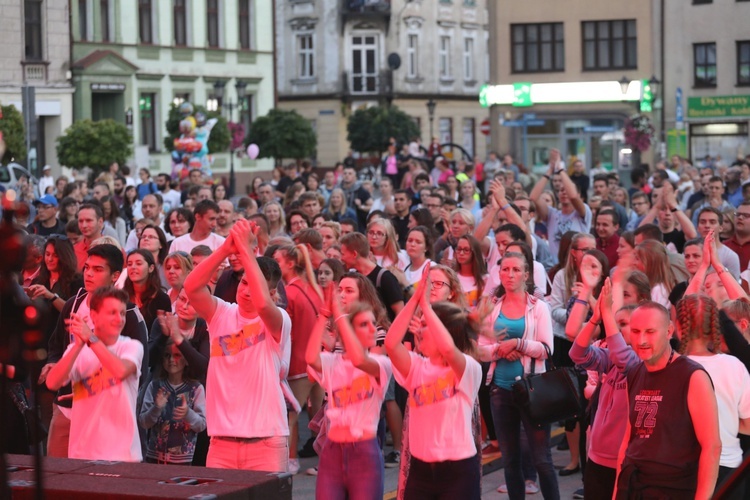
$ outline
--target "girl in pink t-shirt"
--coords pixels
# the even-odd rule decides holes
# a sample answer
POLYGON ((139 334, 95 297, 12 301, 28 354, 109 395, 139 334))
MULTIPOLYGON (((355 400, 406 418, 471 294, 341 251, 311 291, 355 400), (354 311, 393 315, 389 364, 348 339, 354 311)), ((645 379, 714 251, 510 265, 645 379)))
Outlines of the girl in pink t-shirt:
POLYGON ((396 318, 386 337, 386 348, 394 368, 394 377, 409 393, 409 445, 411 454, 408 475, 402 496, 405 500, 439 497, 479 499, 481 495, 479 457, 472 432, 472 413, 481 381, 481 366, 471 355, 475 349, 476 329, 465 311, 456 305, 445 302, 430 304, 430 291, 429 266, 427 266, 415 293, 396 318), (422 311, 422 326, 415 336, 421 356, 408 350, 401 342, 419 305, 422 311))
POLYGON ((330 285, 325 290, 325 305, 321 310, 307 346, 306 357, 309 375, 320 383, 326 390, 328 397, 326 416, 328 420, 327 439, 319 453, 320 457, 316 487, 316 498, 333 498, 346 497, 379 500, 383 498, 384 463, 377 437, 377 430, 381 407, 391 374, 391 363, 387 357, 368 353, 375 345, 376 320, 372 310, 367 304, 357 303, 348 306, 349 315, 345 313, 338 296, 330 285), (345 349, 344 353, 321 352, 323 336, 331 319, 337 329, 345 349))

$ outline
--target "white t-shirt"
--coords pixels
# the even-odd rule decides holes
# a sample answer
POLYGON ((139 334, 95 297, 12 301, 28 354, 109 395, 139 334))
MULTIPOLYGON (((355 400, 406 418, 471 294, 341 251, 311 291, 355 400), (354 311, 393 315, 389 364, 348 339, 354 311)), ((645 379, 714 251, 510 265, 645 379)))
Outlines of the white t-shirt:
POLYGON ((420 267, 416 268, 412 266, 407 255, 407 260, 405 265, 403 269, 405 276, 410 285, 416 285, 421 279, 424 268, 429 262, 432 267, 437 264, 427 258, 420 267))
POLYGON ((377 264, 378 265, 386 269, 391 266, 394 266, 401 270, 403 270, 409 263, 409 258, 405 251, 406 250, 400 250, 397 255, 397 261, 395 262, 391 259, 383 255, 381 256, 373 255, 377 264))
MULTIPOLYGON (((69 458, 134 462, 141 462, 142 456, 135 411, 139 380, 143 355, 143 345, 138 341, 121 335, 115 344, 107 347, 115 356, 135 364, 136 372, 122 380, 118 380, 106 369, 91 348, 84 347, 75 361, 70 374, 73 390, 73 401, 68 454, 69 458)), ((66 351, 75 347, 71 342, 66 351)))
POLYGON ((713 384, 718 407, 720 437, 722 445, 720 460, 720 465, 725 467, 734 468, 739 467, 743 459, 738 435, 739 423, 740 419, 750 418, 750 375, 742 362, 730 355, 721 354, 710 356, 687 356, 692 360, 698 363, 705 368, 709 375, 713 384))
POLYGON ((377 431, 380 411, 392 372, 391 360, 385 356, 374 354, 369 354, 380 366, 379 381, 374 377, 355 367, 349 359, 344 358, 343 354, 337 353, 321 352, 321 373, 308 366, 308 373, 325 388, 328 395, 328 404, 326 408, 326 415, 330 421, 329 427, 347 427, 353 437, 360 437, 367 433, 374 435, 377 431))
POLYGON ((212 251, 216 251, 221 246, 225 240, 225 238, 215 233, 210 233, 208 237, 200 241, 196 241, 191 238, 190 233, 188 233, 173 240, 170 247, 170 253, 178 251, 183 251, 189 254, 192 249, 200 245, 207 245, 212 251))
POLYGON ((651 288, 651 300, 660 304, 669 310, 671 307, 671 303, 669 300, 669 293, 666 288, 664 284, 660 283, 651 288))
POLYGON ((481 383, 481 366, 476 360, 465 354, 466 364, 463 376, 458 381, 454 371, 448 366, 433 365, 430 360, 409 351, 411 362, 409 374, 404 379, 397 369, 393 371, 395 380, 410 393, 409 442, 412 455, 425 462, 436 462, 461 460, 474 456, 477 452, 472 431, 472 413, 478 390, 481 383))
MULTIPOLYGON (((465 276, 457 273, 458 278, 463 292, 466 297, 468 306, 473 309, 478 304, 479 296, 476 280, 473 276, 465 276)), ((485 277, 485 283, 487 281, 485 277)))
POLYGON ((240 315, 240 306, 215 298, 217 302, 216 310, 208 325, 210 341, 210 360, 208 369, 206 389, 206 409, 207 427, 209 436, 252 438, 289 435, 287 412, 280 384, 280 375, 284 367, 283 358, 284 344, 290 342, 291 322, 288 315, 282 314, 282 338, 280 343, 274 340, 259 317, 248 319, 240 315))
POLYGON ((550 251, 555 257, 558 253, 560 241, 563 235, 568 231, 588 233, 592 222, 592 212, 588 205, 585 205, 585 214, 582 218, 575 209, 570 214, 564 214, 558 209, 550 207, 548 210, 547 225, 548 242, 550 247, 550 251))
POLYGON ((171 189, 166 193, 162 192, 158 193, 163 197, 163 209, 164 213, 168 213, 171 209, 177 208, 181 206, 181 192, 171 189))

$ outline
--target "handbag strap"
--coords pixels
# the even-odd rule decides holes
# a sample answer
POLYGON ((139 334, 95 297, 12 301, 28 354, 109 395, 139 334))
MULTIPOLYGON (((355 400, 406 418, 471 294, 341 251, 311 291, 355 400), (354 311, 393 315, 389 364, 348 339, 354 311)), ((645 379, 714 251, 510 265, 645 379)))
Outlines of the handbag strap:
MULTIPOLYGON (((542 343, 547 354, 547 359, 549 360, 550 364, 550 369, 552 370, 556 369, 556 368, 552 360, 552 357, 550 349, 545 343, 542 343)), ((534 375, 535 371, 536 359, 532 358, 530 375, 534 375)))

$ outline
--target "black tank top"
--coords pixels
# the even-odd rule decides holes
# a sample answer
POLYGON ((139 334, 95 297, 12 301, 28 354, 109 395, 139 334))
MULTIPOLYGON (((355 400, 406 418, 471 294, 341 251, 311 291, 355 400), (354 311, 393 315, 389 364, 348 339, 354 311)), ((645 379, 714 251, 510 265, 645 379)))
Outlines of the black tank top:
POLYGON ((705 371, 700 365, 684 356, 678 356, 662 370, 654 372, 647 371, 643 363, 628 374, 629 418, 631 429, 630 440, 624 461, 634 465, 643 473, 642 480, 653 474, 659 476, 659 483, 667 478, 673 478, 677 481, 697 483, 697 466, 701 448, 696 436, 688 408, 687 397, 691 375, 697 370, 705 371))

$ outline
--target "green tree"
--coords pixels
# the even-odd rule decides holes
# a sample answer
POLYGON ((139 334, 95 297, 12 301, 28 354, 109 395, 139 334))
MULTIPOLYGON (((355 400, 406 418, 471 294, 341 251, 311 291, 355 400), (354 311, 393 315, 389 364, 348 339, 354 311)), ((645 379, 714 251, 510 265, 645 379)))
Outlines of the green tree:
POLYGON ((107 169, 111 163, 117 162, 123 165, 132 154, 132 138, 130 132, 126 126, 111 119, 96 121, 88 120, 75 121, 57 140, 57 153, 60 163, 72 168, 83 168, 88 166, 94 171, 94 175, 107 169))
POLYGON ((394 137, 397 141, 403 143, 420 134, 418 127, 410 116, 395 106, 384 107, 379 105, 365 109, 361 108, 354 112, 349 118, 347 126, 348 136, 352 149, 361 152, 376 152, 380 155, 386 148, 390 138, 394 137))
MULTIPOLYGON (((218 121, 214 126, 211 131, 207 145, 208 146, 209 154, 214 153, 227 151, 230 145, 231 137, 228 127, 227 120, 217 111, 208 112, 203 106, 193 105, 194 109, 194 113, 201 112, 209 119, 217 117, 218 121)), ((167 150, 174 151, 174 140, 180 136, 179 128, 179 124, 182 118, 179 108, 172 103, 170 109, 168 118, 166 125, 168 136, 164 138, 164 145, 167 150)))
POLYGON ((245 144, 257 144, 260 150, 259 157, 264 158, 274 158, 277 163, 284 158, 293 158, 298 160, 313 156, 317 146, 317 138, 310 122, 293 110, 287 111, 274 108, 270 110, 268 114, 255 120, 251 125, 245 144))
POLYGON ((27 153, 26 149, 24 123, 21 112, 11 105, 0 106, 2 113, 2 118, 0 118, 0 131, 6 146, 6 150, 4 155, 0 160, 1 163, 6 164, 12 160, 17 161, 21 161, 25 160, 27 153))

